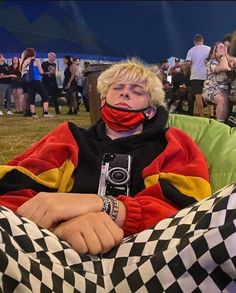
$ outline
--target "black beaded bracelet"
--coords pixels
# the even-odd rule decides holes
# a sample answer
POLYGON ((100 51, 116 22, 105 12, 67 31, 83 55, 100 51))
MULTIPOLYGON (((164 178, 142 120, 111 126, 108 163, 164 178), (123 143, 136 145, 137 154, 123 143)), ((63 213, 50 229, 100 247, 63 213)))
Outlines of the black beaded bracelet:
POLYGON ((115 221, 118 215, 119 210, 119 206, 118 201, 117 199, 111 196, 109 196, 107 197, 111 200, 112 204, 112 208, 110 213, 110 217, 111 217, 113 221, 115 221))
POLYGON ((106 212, 109 216, 110 215, 111 209, 111 202, 109 198, 105 196, 101 196, 101 198, 103 201, 103 207, 102 212, 106 212))

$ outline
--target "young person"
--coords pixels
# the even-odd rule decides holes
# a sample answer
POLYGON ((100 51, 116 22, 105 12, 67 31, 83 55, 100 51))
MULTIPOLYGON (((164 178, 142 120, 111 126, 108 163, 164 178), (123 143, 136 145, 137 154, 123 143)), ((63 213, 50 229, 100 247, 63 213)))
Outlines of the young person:
MULTIPOLYGON (((132 292, 138 289, 153 290, 157 288, 164 290, 180 278, 180 288, 189 288, 199 274, 199 265, 187 271, 195 262, 205 260, 200 253, 207 250, 205 241, 211 241, 211 235, 207 236, 211 231, 219 239, 218 226, 222 224, 219 212, 228 202, 224 202, 214 211, 214 205, 224 197, 226 193, 218 193, 211 199, 196 203, 210 195, 210 189, 207 166, 204 156, 190 137, 179 129, 166 127, 168 113, 163 106, 164 94, 161 82, 149 68, 134 60, 113 65, 101 74, 98 80, 98 90, 101 95, 101 115, 102 119, 88 129, 82 129, 71 123, 64 123, 6 165, 0 167, 0 202, 2 206, 0 215, 2 259, 0 267, 3 277, 2 287, 9 285, 8 278, 14 279, 13 287, 43 290, 45 288, 56 291, 79 292, 87 290, 105 290, 126 289, 132 292), (130 195, 108 196, 98 195, 102 158, 105 153, 132 155, 132 164, 130 178, 130 195), (123 239, 124 235, 131 235, 143 231, 134 237, 123 239), (198 245, 197 240, 199 236, 205 245, 198 245), (215 211, 215 217, 211 221, 209 215, 215 211), (196 246, 201 248, 195 257, 196 246), (98 254, 102 255, 92 256, 83 253, 98 254), (189 204, 195 204, 183 210, 189 204), (186 284, 186 277, 190 283, 186 284), (173 258, 177 259, 171 264, 173 258)), ((202 279, 197 283, 207 285, 215 276, 202 279)), ((226 190, 231 194, 234 185, 226 190)), ((213 263, 214 257, 207 259, 213 263)))
POLYGON ((202 35, 197 33, 194 37, 193 42, 194 42, 194 46, 188 50, 187 54, 186 59, 191 66, 191 76, 190 76, 192 92, 194 94, 195 98, 195 102, 197 113, 198 115, 202 117, 204 116, 203 109, 203 100, 202 95, 204 80, 206 79, 206 75, 205 60, 208 56, 209 55, 210 47, 205 45, 204 44, 204 39, 202 35))
POLYGON ((43 69, 42 69, 40 60, 36 58, 36 52, 34 48, 27 48, 24 52, 23 59, 21 65, 21 70, 23 82, 26 82, 29 96, 29 100, 31 116, 34 118, 38 118, 38 115, 36 114, 35 99, 37 93, 41 96, 42 100, 43 108, 43 117, 47 118, 53 116, 48 113, 49 99, 48 95, 44 86, 42 82, 43 69), (32 67, 32 70, 29 69, 32 67))
POLYGON ((55 62, 56 58, 56 54, 53 52, 49 52, 48 55, 48 60, 43 62, 42 63, 43 75, 43 79, 42 77, 43 84, 46 90, 48 95, 52 100, 55 111, 56 114, 60 114, 59 105, 58 101, 59 91, 56 76, 56 64, 55 62))

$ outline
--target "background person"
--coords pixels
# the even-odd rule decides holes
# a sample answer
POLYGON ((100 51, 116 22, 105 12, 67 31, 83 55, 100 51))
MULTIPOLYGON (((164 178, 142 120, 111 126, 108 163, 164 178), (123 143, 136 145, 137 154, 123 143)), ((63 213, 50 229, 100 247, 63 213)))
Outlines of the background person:
POLYGON ((64 58, 64 64, 66 65, 66 69, 64 71, 64 75, 63 88, 66 93, 67 104, 69 109, 68 114, 77 114, 78 112, 78 103, 76 94, 77 92, 76 74, 76 67, 72 60, 71 56, 67 55, 64 58))
POLYGON ((229 98, 229 90, 230 80, 228 74, 226 73, 230 71, 230 67, 226 56, 227 52, 227 47, 221 42, 216 42, 211 48, 208 58, 206 60, 207 75, 204 83, 203 96, 206 101, 216 104, 216 116, 217 120, 221 122, 225 122, 225 120, 228 114, 229 98))
POLYGON ((5 98, 6 98, 7 102, 7 113, 8 115, 12 115, 13 114, 11 111, 11 81, 16 78, 16 75, 10 73, 9 66, 5 63, 5 59, 3 55, 4 54, 0 54, 0 115, 3 115, 3 111, 2 111, 5 98))
POLYGON ((24 98, 22 85, 21 80, 20 61, 18 57, 17 56, 13 56, 11 65, 9 67, 9 72, 17 77, 13 79, 11 84, 12 94, 14 100, 16 111, 16 113, 23 114, 23 108, 24 98))
POLYGON ((43 75, 43 79, 42 77, 43 84, 46 90, 48 95, 52 100, 53 105, 55 109, 56 114, 60 114, 58 99, 59 95, 59 91, 56 76, 56 64, 55 62, 56 58, 56 54, 53 52, 49 52, 48 55, 48 60, 43 62, 42 63, 43 75))
POLYGON ((202 93, 204 80, 206 79, 206 75, 205 60, 208 56, 209 55, 210 47, 205 45, 204 44, 204 39, 202 35, 197 33, 194 37, 194 47, 191 48, 187 53, 186 59, 189 63, 191 66, 191 76, 190 76, 192 92, 195 96, 195 102, 196 110, 199 116, 203 117, 204 116, 203 109, 203 102, 202 93))
POLYGON ((35 102, 35 98, 37 93, 41 96, 42 100, 43 108, 43 116, 46 118, 51 117, 48 112, 49 100, 49 98, 45 88, 42 82, 42 78, 41 75, 43 74, 43 70, 41 66, 40 60, 35 58, 36 56, 36 52, 34 48, 27 48, 25 51, 21 65, 22 77, 27 83, 27 87, 29 96, 29 100, 31 115, 34 118, 38 118, 38 115, 36 113, 35 102), (30 72, 30 66, 32 66, 32 72, 30 72), (26 79, 31 78, 28 80, 26 79))

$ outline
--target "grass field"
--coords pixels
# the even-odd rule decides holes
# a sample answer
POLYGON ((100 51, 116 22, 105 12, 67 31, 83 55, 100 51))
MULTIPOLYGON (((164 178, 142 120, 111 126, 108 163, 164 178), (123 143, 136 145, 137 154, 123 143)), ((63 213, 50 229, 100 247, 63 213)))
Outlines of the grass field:
MULTIPOLYGON (((65 121, 69 121, 73 122, 80 127, 87 128, 91 125, 90 120, 90 113, 86 112, 85 111, 82 105, 80 107, 81 109, 78 115, 68 115, 66 114, 68 110, 67 106, 63 106, 61 110, 62 114, 53 116, 52 118, 42 118, 42 108, 38 107, 36 111, 39 116, 38 120, 30 117, 22 117, 22 115, 17 114, 0 116, 0 165, 5 163, 17 155, 21 153, 34 143, 44 136, 50 131, 55 128, 61 123, 65 121)), ((54 114, 54 109, 49 109, 50 113, 54 114)))

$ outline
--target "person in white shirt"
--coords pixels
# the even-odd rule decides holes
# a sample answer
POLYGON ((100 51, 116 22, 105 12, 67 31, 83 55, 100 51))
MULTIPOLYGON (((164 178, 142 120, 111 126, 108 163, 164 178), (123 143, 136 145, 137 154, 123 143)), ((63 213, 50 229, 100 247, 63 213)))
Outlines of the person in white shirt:
POLYGON ((202 93, 204 80, 206 79, 206 75, 205 60, 209 54, 210 48, 209 46, 204 45, 204 39, 202 35, 197 33, 194 37, 194 47, 190 48, 187 54, 186 60, 191 64, 191 75, 190 77, 192 90, 194 95, 195 95, 195 104, 198 115, 203 117, 203 104, 202 93))

